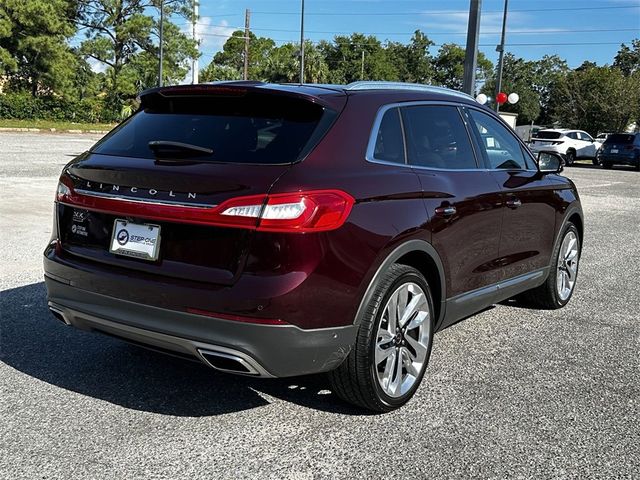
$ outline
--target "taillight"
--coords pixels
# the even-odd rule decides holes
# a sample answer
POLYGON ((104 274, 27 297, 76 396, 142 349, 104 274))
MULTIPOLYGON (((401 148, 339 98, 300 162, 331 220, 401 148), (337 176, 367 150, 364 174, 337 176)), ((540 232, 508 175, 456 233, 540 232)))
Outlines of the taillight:
POLYGON ((314 232, 334 230, 343 225, 350 213, 354 200, 351 196, 341 190, 318 190, 281 194, 238 197, 228 200, 217 206, 200 206, 168 204, 147 202, 141 199, 112 198, 75 191, 70 179, 63 175, 58 186, 56 198, 58 202, 72 206, 117 215, 143 218, 152 220, 238 228, 256 229, 261 231, 284 232, 314 232))
POLYGON ((256 230, 279 232, 299 232, 326 231, 336 229, 344 224, 353 206, 354 200, 350 195, 338 190, 318 190, 302 192, 268 195, 265 204, 256 203, 256 197, 240 197, 223 203, 220 207, 221 215, 233 218, 251 218, 260 219, 256 230))

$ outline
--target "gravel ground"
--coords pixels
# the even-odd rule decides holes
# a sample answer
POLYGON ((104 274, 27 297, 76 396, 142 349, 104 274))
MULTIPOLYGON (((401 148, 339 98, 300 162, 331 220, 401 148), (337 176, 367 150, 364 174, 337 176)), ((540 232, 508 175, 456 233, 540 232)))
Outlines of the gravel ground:
POLYGON ((427 375, 413 402, 388 415, 366 415, 342 403, 331 394, 322 376, 266 381, 218 374, 199 365, 139 349, 102 336, 69 329, 51 318, 46 308, 40 255, 50 235, 52 202, 58 172, 68 160, 91 145, 96 136, 0 133, 0 292, 0 478, 119 479, 255 478, 268 479, 354 478, 638 478, 640 474, 639 361, 640 334, 639 253, 640 172, 574 167, 565 172, 579 187, 585 212, 586 238, 576 295, 562 311, 546 312, 500 305, 437 334, 427 375))

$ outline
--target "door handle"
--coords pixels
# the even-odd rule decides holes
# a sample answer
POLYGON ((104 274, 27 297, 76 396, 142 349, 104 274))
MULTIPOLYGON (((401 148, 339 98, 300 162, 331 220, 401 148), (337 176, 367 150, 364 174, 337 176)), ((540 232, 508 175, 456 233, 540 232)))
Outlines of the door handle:
POLYGON ((446 206, 444 207, 438 207, 435 209, 435 213, 440 216, 447 217, 449 217, 453 215, 457 212, 457 210, 455 206, 446 206))
POLYGON ((511 198, 506 201, 506 206, 513 209, 520 207, 522 204, 521 200, 517 198, 511 198))

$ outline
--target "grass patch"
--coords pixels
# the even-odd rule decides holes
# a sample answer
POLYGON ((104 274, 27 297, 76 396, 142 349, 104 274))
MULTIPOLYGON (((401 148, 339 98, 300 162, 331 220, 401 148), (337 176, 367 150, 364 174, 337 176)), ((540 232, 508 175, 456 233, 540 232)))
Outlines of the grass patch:
POLYGON ((94 130, 99 130, 110 131, 116 124, 92 123, 80 123, 60 121, 40 120, 0 119, 0 128, 28 128, 51 129, 53 128, 57 130, 79 130, 83 131, 94 130))

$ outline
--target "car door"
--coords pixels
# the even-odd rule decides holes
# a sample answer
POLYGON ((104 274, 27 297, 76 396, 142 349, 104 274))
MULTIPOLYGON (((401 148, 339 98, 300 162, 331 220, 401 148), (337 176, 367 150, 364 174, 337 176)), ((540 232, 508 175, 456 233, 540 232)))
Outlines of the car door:
POLYGON ((594 143, 595 141, 589 134, 583 131, 579 131, 578 135, 580 139, 580 149, 577 156, 580 157, 586 157, 591 158, 596 156, 597 145, 594 143))
POLYGON ((492 176, 500 186, 503 196, 504 207, 502 211, 503 218, 499 248, 499 261, 504 279, 508 279, 546 267, 549 263, 554 238, 555 224, 555 195, 554 188, 556 184, 550 176, 540 174, 534 161, 521 143, 508 127, 488 113, 469 107, 466 111, 481 153, 492 176), (493 151, 492 143, 500 145, 499 155, 493 151))
POLYGON ((420 103, 404 105, 401 110, 406 139, 408 161, 420 179, 424 202, 429 218, 433 245, 442 260, 446 272, 448 298, 459 296, 467 292, 499 282, 499 268, 496 262, 499 250, 501 219, 501 196, 499 187, 491 174, 479 167, 461 111, 455 105, 420 103))

